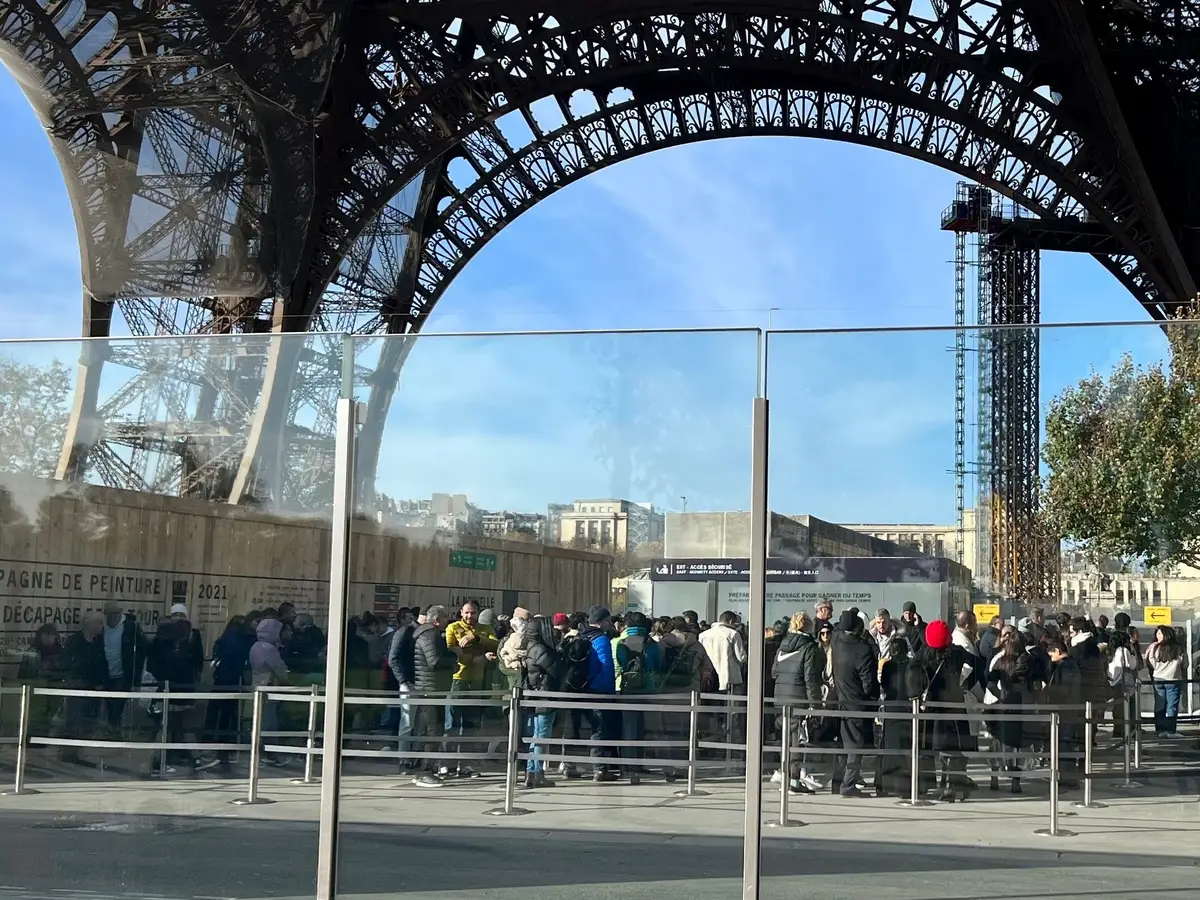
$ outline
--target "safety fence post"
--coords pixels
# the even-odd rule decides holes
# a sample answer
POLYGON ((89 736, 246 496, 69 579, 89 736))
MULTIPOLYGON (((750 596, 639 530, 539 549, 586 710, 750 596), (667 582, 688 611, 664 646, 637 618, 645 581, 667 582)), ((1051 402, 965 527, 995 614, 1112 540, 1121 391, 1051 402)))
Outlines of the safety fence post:
POLYGON ((317 701, 319 690, 318 685, 312 684, 310 690, 310 695, 304 773, 302 778, 292 779, 290 783, 298 785, 311 784, 315 782, 314 774, 315 754, 317 727, 317 701))
POLYGON ((6 796, 25 795, 36 794, 40 792, 25 786, 25 775, 29 746, 31 710, 33 695, 33 687, 27 684, 21 686, 18 727, 18 736, 16 766, 13 789, 1 793, 6 796))
POLYGON ((1128 698, 1126 730, 1126 739, 1123 743, 1123 780, 1119 782, 1114 782, 1113 786, 1123 789, 1131 790, 1143 787, 1142 783, 1132 780, 1132 772, 1140 758, 1140 701, 1136 687, 1134 693, 1128 698))
POLYGON ((1072 804, 1075 808, 1098 809, 1107 808, 1108 805, 1093 801, 1093 743, 1095 738, 1096 724, 1093 717, 1094 709, 1092 701, 1087 701, 1085 707, 1086 713, 1084 759, 1084 796, 1082 801, 1077 801, 1072 804))
POLYGON ((159 767, 158 778, 163 779, 167 778, 168 760, 168 751, 166 745, 169 739, 169 729, 168 725, 169 713, 169 698, 170 682, 166 680, 162 681, 163 688, 161 734, 161 745, 159 755, 159 767))
POLYGON ((521 816, 531 814, 531 810, 515 807, 515 797, 517 777, 517 767, 519 760, 521 733, 521 692, 519 687, 514 687, 510 696, 507 760, 505 783, 504 806, 490 809, 483 814, 491 816, 521 816))
POLYGON ((1034 833, 1042 836, 1065 837, 1075 836, 1076 833, 1060 829, 1058 825, 1059 817, 1059 800, 1060 754, 1059 744, 1061 723, 1059 713, 1054 712, 1050 714, 1050 748, 1051 752, 1050 793, 1050 824, 1048 829, 1038 829, 1034 833))
POLYGON ((701 700, 699 691, 692 690, 689 714, 687 785, 686 790, 675 792, 675 796, 686 797, 709 796, 708 792, 697 790, 696 786, 699 748, 699 721, 701 700))
POLYGON ((917 808, 933 806, 935 802, 920 797, 920 775, 919 771, 921 742, 920 737, 920 708, 921 702, 919 698, 912 698, 912 716, 910 794, 910 799, 897 801, 898 806, 909 808, 917 808))
POLYGON ((802 822, 790 820, 789 815, 791 752, 791 721, 792 707, 784 705, 782 715, 782 735, 780 765, 780 773, 781 777, 778 819, 769 820, 766 824, 772 827, 798 827, 807 824, 802 822))
POLYGON ((263 688, 255 691, 253 698, 252 709, 251 744, 248 795, 244 798, 237 798, 231 802, 235 805, 259 805, 274 802, 259 796, 259 770, 261 763, 261 751, 263 724, 263 710, 266 692, 263 688))

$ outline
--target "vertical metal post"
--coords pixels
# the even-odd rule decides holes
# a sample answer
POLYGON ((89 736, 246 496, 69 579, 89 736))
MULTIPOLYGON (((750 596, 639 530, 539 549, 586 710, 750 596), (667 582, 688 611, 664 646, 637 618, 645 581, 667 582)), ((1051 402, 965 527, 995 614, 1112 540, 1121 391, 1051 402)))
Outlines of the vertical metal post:
POLYGON ((782 738, 781 742, 780 763, 781 782, 780 787, 779 810, 779 819, 766 822, 770 827, 795 827, 802 826, 806 823, 790 820, 789 812, 791 755, 791 722, 792 708, 784 704, 781 718, 782 738))
POLYGON ((249 781, 247 797, 235 799, 232 803, 239 806, 248 805, 259 805, 274 802, 258 796, 259 782, 259 771, 261 763, 261 747, 263 740, 263 712, 267 688, 263 687, 255 690, 252 703, 251 746, 249 766, 249 781))
POLYGON ((316 900, 337 900, 339 809, 343 723, 345 662, 351 526, 355 500, 353 493, 358 404, 351 398, 354 348, 352 336, 346 335, 344 340, 342 397, 337 404, 333 511, 331 521, 331 554, 324 721, 323 762, 320 800, 316 900))
POLYGON ((708 792, 697 790, 696 786, 698 762, 699 720, 701 705, 700 691, 692 690, 691 695, 689 714, 687 783, 686 790, 675 792, 675 796, 684 797, 709 796, 708 792))
POLYGON ((1093 801, 1093 743, 1095 739, 1096 723, 1094 719, 1094 709, 1092 701, 1087 701, 1085 705, 1086 722, 1085 726, 1084 773, 1084 793, 1083 800, 1071 804, 1076 808, 1099 809, 1107 808, 1106 804, 1093 801))
POLYGON ((168 741, 169 697, 170 681, 163 681, 161 742, 164 746, 160 747, 159 764, 159 778, 164 780, 167 776, 168 758, 168 751, 165 745, 168 741))
POLYGON ((930 806, 934 805, 933 801, 921 798, 920 793, 919 767, 920 763, 920 708, 921 702, 919 698, 912 698, 912 718, 910 796, 909 800, 899 800, 897 805, 903 807, 917 808, 930 806))
POLYGON ((485 811, 485 815, 494 816, 519 816, 531 814, 531 810, 515 807, 515 796, 521 737, 521 700, 519 687, 514 687, 510 696, 508 740, 505 783, 504 806, 485 811))
MULTIPOLYGON (((1129 717, 1132 723, 1130 737, 1133 748, 1133 770, 1140 771, 1142 767, 1141 762, 1142 741, 1140 685, 1135 684, 1135 689, 1130 701, 1129 717)), ((1127 777, 1129 768, 1127 763, 1127 777)))
POLYGON ((763 397, 753 399, 752 428, 752 450, 750 573, 748 624, 746 720, 745 817, 742 886, 742 900, 758 900, 760 883, 760 859, 762 828, 762 802, 765 622, 768 509, 769 401, 763 397))
POLYGON ((21 697, 19 709, 16 768, 13 789, 1 793, 6 796, 38 794, 38 790, 25 787, 25 773, 27 762, 30 733, 30 726, 33 689, 31 685, 26 684, 21 686, 21 697))
MULTIPOLYGON (((1185 659, 1190 662, 1194 657, 1195 649, 1193 637, 1193 621, 1190 617, 1186 622, 1186 655, 1185 659)), ((1186 713, 1190 718, 1194 713, 1194 693, 1195 684, 1190 678, 1184 681, 1184 687, 1186 691, 1186 713)))
POLYGON ((1075 836, 1073 832, 1062 830, 1058 827, 1059 817, 1059 807, 1060 751, 1059 747, 1060 737, 1060 714, 1054 711, 1050 716, 1050 748, 1051 752, 1050 793, 1050 823, 1049 828, 1036 830, 1035 834, 1044 836, 1065 837, 1075 836))
POLYGON ((317 700, 319 693, 319 685, 311 684, 309 707, 304 774, 301 779, 292 779, 291 784, 311 784, 314 780, 315 751, 317 728, 317 700))
POLYGON ((1139 686, 1135 685, 1134 693, 1127 698, 1126 721, 1126 739, 1123 743, 1123 781, 1115 782, 1113 786, 1124 789, 1133 789, 1142 788, 1142 784, 1132 780, 1132 772, 1136 769, 1140 769, 1140 718, 1141 712, 1140 707, 1139 686))

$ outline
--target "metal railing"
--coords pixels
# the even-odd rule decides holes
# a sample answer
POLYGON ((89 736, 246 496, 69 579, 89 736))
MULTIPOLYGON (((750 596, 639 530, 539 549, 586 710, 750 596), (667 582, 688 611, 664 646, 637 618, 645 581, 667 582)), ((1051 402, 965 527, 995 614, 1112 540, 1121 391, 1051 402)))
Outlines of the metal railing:
MULTIPOLYGON (((662 767, 686 772, 686 788, 675 793, 680 797, 708 796, 697 787, 699 769, 711 761, 701 760, 701 750, 745 752, 745 745, 736 741, 732 721, 747 698, 724 694, 577 694, 561 692, 526 692, 516 689, 506 695, 489 691, 438 693, 349 692, 344 698, 345 706, 443 708, 504 710, 508 718, 504 752, 414 749, 418 743, 483 743, 484 734, 344 735, 344 740, 383 740, 397 745, 395 749, 340 748, 342 757, 383 758, 445 762, 496 760, 505 763, 503 804, 486 812, 499 817, 530 814, 515 804, 519 765, 526 762, 662 767), (524 717, 537 709, 645 713, 687 717, 687 739, 625 741, 612 738, 524 737, 524 717), (702 741, 699 722, 703 715, 725 716, 726 741, 702 741), (568 747, 585 743, 592 749, 616 751, 617 757, 572 755, 568 747), (621 749, 681 751, 682 756, 620 756, 621 749), (562 752, 546 753, 544 747, 562 746, 562 752)), ((11 795, 38 793, 25 783, 29 749, 35 746, 158 751, 160 773, 166 772, 168 751, 248 752, 250 767, 246 795, 232 802, 242 806, 272 802, 260 794, 260 767, 263 752, 305 756, 304 775, 291 783, 303 785, 316 783, 315 760, 324 756, 317 707, 326 700, 319 688, 259 687, 236 691, 171 691, 165 683, 160 691, 83 691, 25 685, 0 687, 0 692, 21 697, 18 724, 16 763, 11 795), (95 700, 112 699, 151 701, 163 704, 158 740, 142 741, 47 737, 30 734, 34 697, 95 700), (171 702, 198 700, 250 701, 251 725, 248 742, 168 741, 171 702), (264 730, 264 705, 270 701, 307 704, 307 728, 302 733, 264 730), (268 742, 268 738, 302 738, 303 746, 268 742)), ((789 766, 797 750, 811 756, 907 757, 910 795, 898 804, 913 809, 935 804, 921 795, 922 766, 938 755, 988 760, 997 758, 995 750, 943 751, 924 744, 921 727, 943 722, 1029 722, 1049 727, 1045 751, 1004 750, 1006 760, 1049 760, 1050 826, 1037 832, 1053 836, 1071 835, 1059 827, 1059 809, 1059 787, 1063 759, 1082 759, 1084 796, 1075 806, 1088 809, 1106 808, 1093 799, 1093 748, 1097 725, 1116 702, 1128 703, 1122 767, 1123 780, 1112 786, 1127 789, 1142 787, 1131 776, 1140 769, 1140 697, 1136 691, 1123 700, 1080 706, 988 706, 970 710, 959 705, 911 700, 903 710, 872 707, 856 710, 830 709, 767 700, 783 724, 781 742, 764 744, 762 752, 780 757, 779 816, 770 823, 778 828, 804 825, 790 818, 789 766), (814 713, 825 719, 869 719, 874 722, 905 721, 912 726, 908 749, 795 745, 791 739, 794 716, 814 713), (1083 712, 1082 752, 1062 753, 1062 715, 1083 712)))

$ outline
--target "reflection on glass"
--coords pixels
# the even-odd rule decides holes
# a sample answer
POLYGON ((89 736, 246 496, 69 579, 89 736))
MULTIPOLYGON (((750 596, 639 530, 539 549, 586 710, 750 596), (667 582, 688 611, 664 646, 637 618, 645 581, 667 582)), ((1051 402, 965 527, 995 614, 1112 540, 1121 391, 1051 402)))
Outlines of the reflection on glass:
MULTIPOLYGON (((634 891, 642 880, 732 877, 740 870, 742 785, 737 776, 741 751, 727 748, 726 729, 739 719, 724 703, 691 710, 691 690, 716 693, 721 687, 691 627, 663 628, 684 609, 655 573, 665 557, 696 557, 695 546, 722 516, 730 522, 730 542, 748 515, 751 405, 758 373, 758 333, 744 332, 425 337, 357 340, 354 355, 359 397, 369 403, 359 438, 357 510, 373 526, 360 532, 357 555, 391 559, 391 578, 351 606, 379 623, 362 627, 357 690, 348 707, 347 757, 356 775, 342 783, 343 818, 371 814, 363 793, 383 777, 404 814, 406 850, 415 859, 447 846, 424 829, 454 821, 454 858, 475 861, 484 852, 522 860, 535 840, 542 855, 573 861, 536 876, 525 866, 442 866, 408 871, 405 891, 556 890, 567 884, 601 884, 616 895, 634 891), (689 845, 673 860, 623 850, 624 836, 680 829, 709 835, 711 867, 698 876, 699 850, 689 845), (381 643, 398 650, 383 678, 368 649, 381 643), (679 808, 645 818, 634 811, 670 798, 679 808), (577 831, 596 850, 584 853, 559 830, 577 831), (704 791, 708 812, 703 820, 686 811, 704 791), (488 827, 487 810, 510 824, 502 832, 488 827), (618 698, 644 709, 611 708, 618 698)), ((373 862, 373 844, 356 828, 344 828, 341 881, 347 891, 395 891, 394 871, 373 862)), ((704 598, 686 598, 704 621, 716 621, 704 598)))
POLYGON ((9 877, 35 891, 83 888, 105 893, 134 891, 166 896, 241 895, 273 848, 288 844, 302 854, 277 886, 298 895, 312 891, 317 803, 312 788, 287 783, 304 773, 303 759, 292 754, 308 740, 311 681, 322 668, 318 637, 328 609, 331 432, 320 415, 326 382, 337 392, 342 360, 320 352, 317 335, 289 338, 251 336, 0 344, 0 706, 5 774, 28 816, 12 824, 28 859, 75 859, 80 834, 55 822, 103 835, 97 853, 120 866, 14 864, 9 877), (255 794, 261 800, 294 800, 287 825, 230 820, 232 802, 255 794), (137 852, 121 850, 110 839, 136 832, 137 852), (190 834, 185 848, 171 844, 180 831, 190 834), (256 733, 264 748, 260 758, 252 747, 256 733))
MULTIPOLYGON (((1151 828, 1178 817, 1179 771, 1190 772, 1196 739, 1193 626, 1200 596, 1194 492, 1200 489, 1195 323, 966 330, 958 370, 954 330, 832 333, 773 333, 768 336, 773 554, 802 536, 812 557, 804 568, 781 565, 768 588, 768 619, 779 619, 779 661, 806 644, 789 620, 802 613, 834 622, 827 681, 839 700, 813 714, 805 700, 792 709, 791 768, 765 801, 772 813, 791 776, 808 778, 790 798, 790 817, 835 834, 865 807, 874 822, 845 835, 871 844, 873 855, 923 866, 932 846, 962 847, 967 807, 927 813, 894 802, 938 803, 969 798, 992 805, 990 835, 1011 851, 1038 828, 1063 836, 1151 828), (1080 807, 1072 820, 1050 818, 1045 801, 1051 791, 1080 807), (851 786, 845 759, 864 757, 860 786, 851 786), (866 698, 846 692, 852 675, 869 681, 866 698), (844 667, 868 651, 880 662, 851 672, 844 667), (864 712, 874 725, 858 733, 850 723, 864 712), (912 722, 912 701, 936 721, 912 722)), ((768 834, 762 845, 768 889, 782 895, 802 872, 811 890, 813 869, 779 851, 768 834)), ((795 704, 795 670, 782 664, 775 698, 795 704)), ((1163 860, 1137 874, 1164 880, 1174 849, 1163 844, 1163 860)), ((779 731, 764 750, 767 768, 780 766, 779 731)), ((872 890, 871 876, 855 875, 854 890, 872 890)), ((829 872, 840 871, 842 849, 832 848, 829 872)), ((1132 889, 1134 879, 1124 873, 1112 883, 1132 889)))

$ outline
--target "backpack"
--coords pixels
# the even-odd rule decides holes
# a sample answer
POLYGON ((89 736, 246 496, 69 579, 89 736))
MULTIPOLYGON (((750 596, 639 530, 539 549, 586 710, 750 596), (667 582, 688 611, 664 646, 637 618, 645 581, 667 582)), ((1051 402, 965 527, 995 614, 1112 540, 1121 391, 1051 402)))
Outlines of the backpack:
POLYGON ((691 662, 693 654, 689 653, 687 647, 667 646, 665 650, 665 666, 662 685, 665 690, 679 690, 686 691, 691 690, 692 684, 691 662))
POLYGON ((626 656, 621 668, 621 685, 620 692, 625 693, 644 693, 651 685, 645 655, 645 643, 641 650, 635 650, 626 642, 621 642, 620 647, 624 648, 626 656))
POLYGON ((591 644, 577 635, 565 637, 559 646, 558 651, 563 662, 562 690, 566 692, 582 692, 588 689, 591 679, 591 658, 593 651, 591 644))

